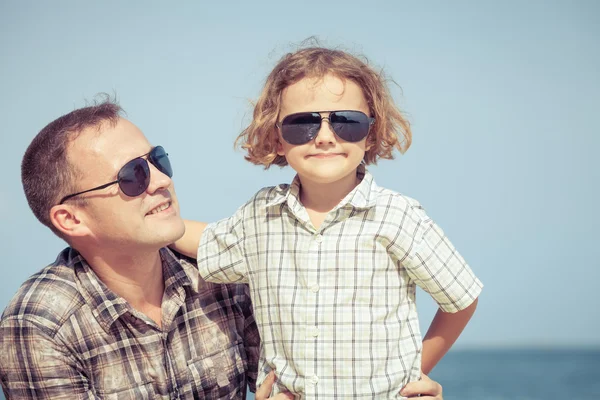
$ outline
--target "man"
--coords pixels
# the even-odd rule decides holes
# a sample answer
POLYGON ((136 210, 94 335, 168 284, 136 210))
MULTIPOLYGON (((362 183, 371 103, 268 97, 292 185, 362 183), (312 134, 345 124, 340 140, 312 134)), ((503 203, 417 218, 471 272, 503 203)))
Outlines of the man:
MULTIPOLYGON (((172 170, 167 154, 161 146, 153 147, 135 125, 121 117, 121 107, 109 101, 100 104, 76 110, 53 121, 36 136, 25 153, 22 165, 22 181, 29 205, 38 219, 69 244, 53 263, 28 279, 21 287, 5 310, 0 323, 0 378, 6 398, 73 399, 101 398, 122 399, 140 399, 245 398, 247 384, 254 390, 259 341, 246 285, 214 285, 200 279, 194 262, 164 247, 183 236, 184 228, 171 178, 172 170)), ((430 379, 407 386, 411 393, 429 394, 429 399, 441 399, 441 387, 430 379)), ((266 399, 275 376, 257 391, 257 399, 266 399)), ((285 393, 277 398, 289 398, 285 393)))

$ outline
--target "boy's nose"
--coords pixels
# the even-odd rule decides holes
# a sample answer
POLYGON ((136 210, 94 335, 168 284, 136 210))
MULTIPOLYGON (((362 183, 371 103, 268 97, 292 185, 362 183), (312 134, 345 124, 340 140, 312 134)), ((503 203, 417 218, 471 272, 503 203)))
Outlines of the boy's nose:
POLYGON ((323 118, 317 137, 315 139, 317 145, 331 143, 335 143, 336 139, 335 134, 333 131, 328 118, 323 118))

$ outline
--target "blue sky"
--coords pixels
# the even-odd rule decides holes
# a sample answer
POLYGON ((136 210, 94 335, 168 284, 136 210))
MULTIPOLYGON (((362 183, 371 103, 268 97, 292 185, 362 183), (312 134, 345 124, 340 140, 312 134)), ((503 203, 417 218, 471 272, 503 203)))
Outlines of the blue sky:
MULTIPOLYGON (((130 118, 154 143, 163 145, 171 156, 184 217, 212 221, 229 216, 259 188, 291 180, 291 169, 263 170, 244 161, 242 153, 233 149, 232 142, 251 116, 251 100, 257 97, 264 79, 279 57, 309 36, 317 35, 324 44, 362 53, 396 80, 391 92, 412 123, 414 140, 407 153, 370 169, 379 184, 418 199, 456 245, 485 285, 476 315, 456 347, 563 346, 600 346, 600 290, 598 186, 600 167, 596 154, 600 141, 597 119, 600 94, 600 3, 593 1, 439 1, 417 2, 398 1, 212 2, 71 2, 1 1, 0 6, 0 107, 3 184, 0 199, 0 247, 5 261, 0 282, 0 305, 3 309, 24 279, 54 260, 64 244, 34 218, 26 203, 20 181, 20 161, 26 147, 38 131, 55 118, 85 104, 99 92, 115 93, 130 118)), ((434 314, 434 303, 421 292, 419 308, 424 329, 434 314)))

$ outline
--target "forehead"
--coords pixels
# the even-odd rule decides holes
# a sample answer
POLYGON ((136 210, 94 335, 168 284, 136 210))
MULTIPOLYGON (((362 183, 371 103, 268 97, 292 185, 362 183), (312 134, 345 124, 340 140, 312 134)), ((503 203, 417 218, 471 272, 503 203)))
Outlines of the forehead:
POLYGON ((368 113, 368 105, 362 90, 354 81, 347 79, 342 79, 332 75, 326 75, 321 78, 305 78, 285 88, 282 93, 281 103, 282 113, 284 115, 296 112, 309 111, 350 110, 360 110, 368 113))
POLYGON ((120 118, 115 125, 106 121, 98 127, 90 128, 83 131, 71 141, 68 151, 69 161, 81 171, 90 172, 99 169, 107 172, 112 177, 127 161, 140 156, 150 151, 151 145, 140 129, 128 120, 120 118))

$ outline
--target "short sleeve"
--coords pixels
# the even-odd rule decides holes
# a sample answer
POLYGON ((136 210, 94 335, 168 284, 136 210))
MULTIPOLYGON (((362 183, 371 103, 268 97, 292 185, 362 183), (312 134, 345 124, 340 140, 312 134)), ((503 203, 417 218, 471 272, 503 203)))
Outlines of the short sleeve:
POLYGON ((410 206, 408 219, 412 225, 409 229, 401 228, 400 236, 407 236, 394 241, 392 249, 402 266, 419 287, 431 295, 441 309, 445 312, 454 313, 466 308, 475 301, 482 291, 483 286, 464 259, 445 235, 442 229, 430 218, 426 214, 422 207, 418 203, 410 206))
POLYGON ((245 206, 237 210, 233 216, 208 225, 205 229, 201 237, 197 254, 197 262, 200 275, 207 281, 218 283, 248 283, 247 275, 247 265, 244 248, 245 238, 243 222, 245 206))

